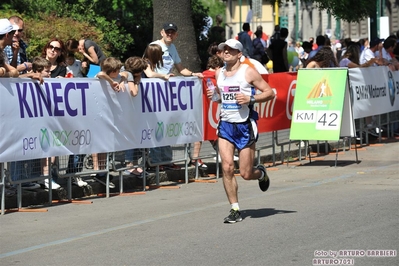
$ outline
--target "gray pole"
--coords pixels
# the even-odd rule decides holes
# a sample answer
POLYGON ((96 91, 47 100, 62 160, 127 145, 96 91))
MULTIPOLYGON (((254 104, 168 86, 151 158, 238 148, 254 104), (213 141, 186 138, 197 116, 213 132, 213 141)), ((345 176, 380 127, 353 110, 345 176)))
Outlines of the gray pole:
POLYGON ((295 36, 296 40, 294 41, 298 41, 299 37, 299 0, 296 0, 296 14, 295 19, 296 17, 295 22, 295 36))

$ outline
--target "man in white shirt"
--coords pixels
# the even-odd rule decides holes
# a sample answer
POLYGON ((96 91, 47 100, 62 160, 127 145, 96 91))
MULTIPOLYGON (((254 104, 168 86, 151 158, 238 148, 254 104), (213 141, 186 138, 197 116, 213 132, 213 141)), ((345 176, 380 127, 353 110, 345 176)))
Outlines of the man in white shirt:
MULTIPOLYGON (((370 46, 369 48, 365 48, 361 54, 359 62, 360 60, 360 65, 364 64, 371 60, 372 58, 376 58, 375 53, 382 48, 382 43, 383 39, 376 38, 371 41, 370 42, 370 46)), ((373 66, 375 66, 379 65, 378 63, 374 63, 373 66)))
POLYGON ((158 44, 162 47, 163 55, 163 62, 164 66, 159 68, 155 68, 155 72, 163 74, 170 74, 172 71, 174 65, 178 72, 184 76, 195 76, 203 78, 202 72, 195 73, 182 66, 180 57, 173 42, 178 36, 177 30, 177 26, 173 23, 165 23, 160 33, 162 37, 161 39, 156 41, 152 42, 158 44))

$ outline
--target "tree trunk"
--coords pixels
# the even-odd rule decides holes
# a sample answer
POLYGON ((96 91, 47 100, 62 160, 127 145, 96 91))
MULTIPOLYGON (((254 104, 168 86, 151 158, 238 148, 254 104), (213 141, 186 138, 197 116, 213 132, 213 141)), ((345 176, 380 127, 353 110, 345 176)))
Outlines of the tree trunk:
POLYGON ((174 42, 180 57, 182 61, 182 65, 192 71, 197 72, 201 72, 200 66, 201 64, 197 49, 191 10, 191 0, 153 0, 153 10, 154 22, 153 41, 161 38, 160 32, 163 27, 163 23, 172 22, 176 24, 178 28, 178 36, 174 42))

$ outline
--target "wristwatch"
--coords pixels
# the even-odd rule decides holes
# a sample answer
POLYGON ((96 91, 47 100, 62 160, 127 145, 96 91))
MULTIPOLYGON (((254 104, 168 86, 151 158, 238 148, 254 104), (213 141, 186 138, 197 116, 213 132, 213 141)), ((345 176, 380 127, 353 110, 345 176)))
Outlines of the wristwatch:
POLYGON ((249 104, 252 105, 256 103, 256 101, 253 95, 250 96, 250 100, 249 104))

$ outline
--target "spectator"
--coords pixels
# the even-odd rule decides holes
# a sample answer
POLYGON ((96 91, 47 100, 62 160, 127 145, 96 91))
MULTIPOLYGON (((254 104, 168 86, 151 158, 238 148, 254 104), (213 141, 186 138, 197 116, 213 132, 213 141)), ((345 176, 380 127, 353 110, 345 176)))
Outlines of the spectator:
MULTIPOLYGON (((170 22, 164 24, 162 29, 160 33, 162 37, 161 39, 153 42, 150 44, 157 44, 162 47, 163 57, 163 65, 159 65, 153 69, 154 71, 160 74, 171 74, 174 66, 179 73, 185 76, 194 76, 202 78, 203 77, 202 73, 195 73, 182 66, 181 60, 174 44, 173 43, 176 39, 178 34, 177 33, 178 28, 174 23, 170 22)), ((149 155, 151 163, 156 164, 163 162, 171 161, 173 158, 172 154, 172 150, 170 146, 163 146, 163 147, 150 148, 150 155, 149 155)), ((159 166, 161 170, 166 169, 179 169, 181 168, 173 163, 169 164, 159 166)))
POLYGON ((347 48, 352 41, 351 38, 346 38, 341 42, 343 46, 342 47, 342 51, 341 55, 342 57, 345 53, 347 48))
POLYGON ((368 67, 372 65, 373 65, 376 60, 376 58, 371 59, 367 62, 363 64, 359 64, 360 45, 357 43, 353 43, 348 46, 347 51, 340 61, 339 66, 342 67, 354 68, 359 67, 368 67))
POLYGON ((341 60, 342 52, 342 44, 339 42, 335 44, 335 55, 338 62, 341 60))
POLYGON ((216 23, 217 24, 210 29, 210 34, 209 39, 210 43, 217 42, 215 43, 219 43, 225 41, 226 37, 226 35, 225 28, 222 26, 223 18, 221 14, 217 14, 215 18, 216 23))
POLYGON ((202 78, 202 73, 195 73, 191 71, 186 68, 181 64, 181 60, 174 44, 173 43, 176 39, 178 35, 177 30, 178 30, 177 26, 173 23, 165 23, 160 33, 162 37, 161 39, 153 42, 150 44, 158 44, 162 47, 163 57, 163 66, 154 68, 156 72, 163 74, 171 74, 174 66, 180 74, 184 76, 194 76, 202 78))
MULTIPOLYGON (((377 51, 382 49, 382 43, 383 39, 376 38, 372 40, 371 40, 369 44, 369 48, 366 47, 363 51, 360 56, 359 61, 360 64, 364 64, 371 60, 372 60, 375 58, 375 54, 377 51)), ((372 64, 375 66, 381 64, 383 64, 383 61, 381 60, 377 60, 372 64)))
POLYGON ((75 54, 73 52, 69 52, 66 57, 67 73, 68 74, 72 74, 72 77, 86 77, 88 70, 88 65, 86 61, 81 62, 81 61, 75 58, 75 54))
MULTIPOLYGON (((267 35, 263 32, 263 27, 260 25, 257 26, 257 31, 260 31, 261 33, 261 37, 260 37, 262 45, 266 48, 267 48, 268 39, 269 39, 267 35)), ((256 33, 255 35, 256 31, 251 37, 252 40, 256 38, 256 33)))
MULTIPOLYGON (((144 59, 137 57, 130 57, 125 61, 124 70, 119 74, 126 80, 130 94, 133 97, 137 96, 139 91, 139 86, 141 79, 143 71, 147 68, 147 63, 144 59)), ((126 169, 124 173, 129 175, 132 174, 138 177, 143 177, 143 169, 139 167, 134 167, 134 165, 137 165, 141 154, 142 153, 140 149, 130 149, 125 151, 125 159, 126 167, 131 169, 126 169)), ((120 84, 120 86, 124 86, 126 84, 120 84)))
POLYGON ((320 35, 316 37, 316 42, 317 48, 312 50, 309 54, 309 58, 311 58, 325 45, 326 39, 323 35, 320 35))
POLYGON ((399 70, 399 63, 396 59, 391 56, 392 51, 393 52, 396 45, 396 40, 393 38, 387 38, 383 43, 382 49, 380 51, 376 52, 376 56, 378 59, 378 57, 384 60, 385 64, 387 64, 392 71, 399 70))
POLYGON ((396 60, 398 60, 399 62, 399 29, 396 33, 396 45, 393 51, 393 53, 396 58, 396 60))
POLYGON ((299 68, 306 68, 306 65, 309 54, 312 50, 312 44, 310 42, 306 41, 305 40, 302 44, 303 51, 302 56, 299 57, 299 68))
POLYGON ((338 63, 337 62, 333 52, 330 47, 322 47, 316 54, 313 58, 308 58, 306 65, 306 68, 321 68, 338 67, 338 63))
POLYGON ((262 34, 263 33, 259 30, 258 29, 255 33, 256 38, 253 41, 253 58, 258 61, 263 65, 265 65, 269 60, 265 50, 265 46, 262 43, 262 38, 261 40, 262 34))
POLYGON ((273 73, 286 72, 289 70, 287 53, 288 45, 286 41, 285 40, 288 36, 288 29, 286 28, 281 28, 280 33, 280 38, 275 40, 271 43, 267 49, 267 53, 269 58, 273 61, 273 73))
POLYGON ((65 77, 66 75, 65 53, 65 49, 64 44, 61 40, 57 38, 53 38, 47 42, 42 51, 41 57, 45 58, 51 62, 51 77, 54 78, 61 77, 65 77))
POLYGON ((274 32, 270 39, 270 44, 268 46, 276 40, 280 40, 280 27, 279 25, 275 25, 274 30, 274 32))
POLYGON ((100 66, 102 62, 106 57, 102 50, 98 44, 91 40, 83 39, 81 39, 78 41, 74 39, 70 39, 66 41, 65 45, 68 53, 71 52, 80 52, 91 64, 98 65, 100 66))
POLYGON ((172 76, 174 76, 174 74, 172 73, 164 74, 153 71, 157 68, 159 68, 163 67, 163 61, 162 57, 163 53, 162 51, 162 47, 158 44, 153 43, 148 45, 144 53, 143 58, 146 62, 147 66, 143 73, 144 77, 149 78, 161 78, 167 80, 172 76))
POLYGON ((242 30, 239 34, 238 32, 238 40, 243 46, 243 55, 246 57, 252 57, 253 55, 253 47, 251 38, 249 33, 250 31, 250 27, 249 23, 244 23, 242 27, 243 31, 242 30))
POLYGON ((7 55, 8 59, 10 65, 14 67, 18 70, 20 74, 26 73, 32 69, 32 64, 28 61, 27 54, 27 50, 26 52, 28 46, 22 39, 24 28, 24 23, 21 17, 17 16, 10 16, 9 20, 16 30, 12 39, 12 45, 7 45, 4 50, 7 55))
POLYGON ((48 60, 42 57, 36 57, 33 59, 32 66, 32 72, 37 73, 38 73, 44 78, 50 78, 51 76, 51 62, 48 60))
MULTIPOLYGON (((51 76, 51 62, 48 60, 42 57, 36 57, 33 59, 32 66, 32 72, 41 75, 42 78, 50 78, 51 76)), ((47 176, 50 174, 53 176, 51 184, 51 188, 54 190, 60 189, 62 187, 56 182, 58 176, 50 169, 49 158, 43 158, 37 161, 40 161, 41 170, 41 174, 47 176)), ((45 187, 44 188, 48 189, 50 188, 49 179, 46 179, 39 182, 41 184, 45 187)), ((55 163, 55 157, 51 157, 50 159, 51 163, 55 163)), ((33 160, 34 165, 36 160, 33 160)))
POLYGON ((318 48, 316 43, 314 41, 314 37, 310 37, 309 40, 310 45, 311 43, 312 50, 314 50, 318 48))
POLYGON ((0 52, 2 55, 1 59, 2 61, 2 65, 0 65, 1 68, 0 73, 0 77, 18 77, 19 73, 16 68, 15 68, 9 64, 9 60, 4 52, 4 50, 7 45, 11 45, 13 36, 15 34, 17 27, 16 25, 12 25, 9 20, 4 18, 5 19, 0 19, 0 52))
MULTIPOLYGON (((120 84, 126 79, 120 75, 120 71, 123 65, 122 62, 114 57, 110 57, 105 59, 101 63, 101 70, 96 76, 97 78, 106 80, 114 91, 117 92, 124 89, 120 84)), ((93 169, 97 171, 106 169, 106 165, 107 161, 106 162, 107 154, 105 153, 92 154, 93 162, 93 169)), ((99 173, 94 176, 95 180, 104 185, 106 185, 107 174, 104 171, 103 173, 99 173)), ((115 188, 115 185, 109 179, 109 188, 115 188)))

